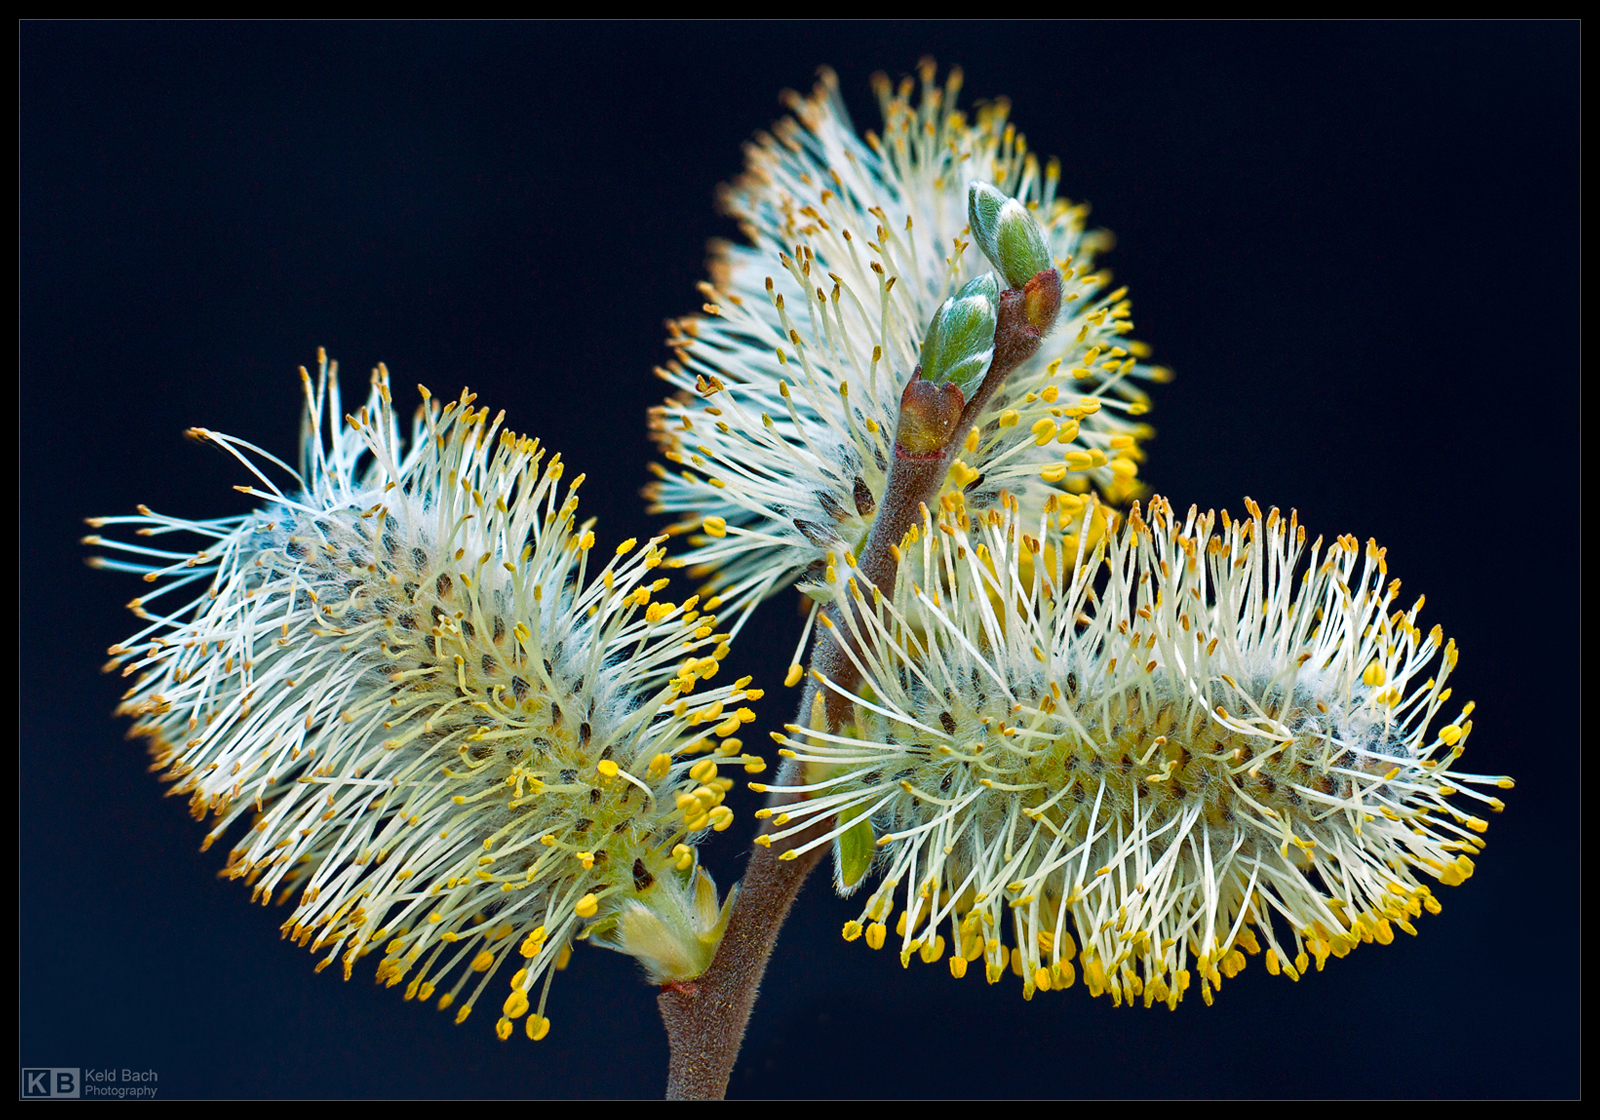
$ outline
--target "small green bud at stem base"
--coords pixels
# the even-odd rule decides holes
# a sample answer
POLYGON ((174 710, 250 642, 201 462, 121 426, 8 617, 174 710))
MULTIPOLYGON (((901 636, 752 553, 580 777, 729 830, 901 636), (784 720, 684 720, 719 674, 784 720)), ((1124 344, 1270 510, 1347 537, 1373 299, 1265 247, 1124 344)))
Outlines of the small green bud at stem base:
POLYGON ((870 815, 866 812, 867 806, 861 805, 846 810, 841 816, 841 824, 846 820, 854 820, 853 824, 836 839, 835 862, 839 886, 846 889, 855 887, 870 869, 876 855, 875 838, 870 815))

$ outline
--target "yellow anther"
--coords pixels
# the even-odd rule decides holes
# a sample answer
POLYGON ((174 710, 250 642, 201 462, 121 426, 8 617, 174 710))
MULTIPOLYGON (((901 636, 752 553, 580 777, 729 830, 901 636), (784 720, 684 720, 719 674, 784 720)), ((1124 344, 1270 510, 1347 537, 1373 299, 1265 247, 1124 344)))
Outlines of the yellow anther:
POLYGON ((588 918, 594 916, 598 910, 598 899, 594 893, 588 893, 580 899, 574 909, 574 913, 581 918, 588 918))
POLYGON ((960 459, 956 459, 949 469, 949 476, 957 488, 964 488, 981 477, 981 472, 969 466, 960 459))
POLYGON ((481 950, 474 958, 471 963, 471 970, 481 972, 488 970, 494 962, 494 954, 487 950, 481 950))
POLYGON ((652 623, 659 622, 675 609, 675 604, 665 601, 652 603, 647 607, 645 615, 646 621, 652 623))
POLYGON ((704 518, 702 526, 706 533, 711 536, 720 538, 726 536, 726 523, 725 518, 718 516, 704 518))
POLYGON ((615 778, 619 772, 619 768, 616 762, 607 759, 600 761, 597 765, 597 770, 600 775, 607 778, 615 778))
POLYGON ((1384 683, 1386 676, 1384 668, 1378 661, 1374 661, 1365 668, 1362 676, 1363 682, 1370 687, 1376 687, 1384 683))
POLYGON ((534 1041, 542 1040, 549 1032, 550 1022, 546 1017, 536 1014, 531 1016, 526 1020, 525 1029, 528 1038, 534 1041))
POLYGON ((1031 427, 1036 446, 1043 446, 1055 439, 1058 429, 1056 422, 1048 418, 1044 418, 1035 422, 1031 427))

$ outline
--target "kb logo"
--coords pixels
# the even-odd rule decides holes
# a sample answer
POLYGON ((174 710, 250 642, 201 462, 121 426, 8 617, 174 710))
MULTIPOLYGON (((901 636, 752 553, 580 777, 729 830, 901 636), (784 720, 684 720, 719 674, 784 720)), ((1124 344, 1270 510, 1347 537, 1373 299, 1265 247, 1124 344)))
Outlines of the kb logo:
POLYGON ((23 1068, 22 1073, 22 1098, 80 1098, 80 1068, 23 1068))

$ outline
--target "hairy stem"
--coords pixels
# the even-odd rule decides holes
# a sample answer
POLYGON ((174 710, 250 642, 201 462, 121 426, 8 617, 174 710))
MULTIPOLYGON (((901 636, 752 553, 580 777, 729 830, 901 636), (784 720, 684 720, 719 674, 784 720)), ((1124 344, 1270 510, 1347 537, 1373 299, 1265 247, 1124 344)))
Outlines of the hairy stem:
MULTIPOLYGON (((1004 290, 1000 297, 993 358, 989 368, 970 400, 962 401, 960 393, 948 384, 936 386, 922 380, 918 369, 904 390, 889 476, 871 528, 858 561, 859 571, 887 597, 894 595, 900 543, 911 528, 921 522, 923 509, 934 504, 965 433, 978 421, 988 403, 1008 375, 1035 352, 1054 323, 1060 304, 1060 276, 1053 268, 1035 275, 1024 288, 1004 290)), ((813 669, 801 707, 802 721, 810 710, 816 673, 839 686, 827 691, 825 702, 830 731, 835 731, 848 719, 848 700, 842 693, 853 692, 861 677, 842 645, 842 629, 835 625, 822 629, 810 663, 813 669)))
POLYGON ((813 829, 770 847, 754 848, 713 964, 698 980, 665 985, 657 1001, 669 1037, 670 1059, 666 1099, 719 1100, 724 1097, 768 960, 788 912, 806 877, 827 849, 823 844, 793 860, 780 860, 779 855, 812 835, 813 829))

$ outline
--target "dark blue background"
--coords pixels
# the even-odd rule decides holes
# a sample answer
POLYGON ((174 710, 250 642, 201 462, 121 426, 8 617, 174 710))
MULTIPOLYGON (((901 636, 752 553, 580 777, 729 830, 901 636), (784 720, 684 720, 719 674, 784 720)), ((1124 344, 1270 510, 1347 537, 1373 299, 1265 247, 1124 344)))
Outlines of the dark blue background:
MULTIPOLYGON (((96 674, 106 646, 130 632, 134 579, 84 569, 81 518, 149 505, 206 517, 241 509, 236 464, 180 435, 199 423, 292 457, 300 407, 296 368, 326 346, 357 393, 372 362, 387 361, 406 408, 419 381, 446 395, 467 384, 590 476, 582 495, 604 544, 642 530, 646 407, 661 397, 662 319, 696 309, 706 238, 735 232, 713 209, 713 189, 740 167, 740 144, 780 114, 776 94, 833 64, 861 127, 877 125, 869 72, 906 73, 924 52, 966 68, 964 101, 1007 93, 1034 149, 1063 156, 1063 188, 1121 238, 1106 262, 1131 289, 1138 332, 1179 378, 1157 392, 1148 480, 1178 504, 1295 506, 1313 532, 1371 535, 1388 546, 1390 567, 1462 647, 1454 695, 1480 702, 1467 762, 1519 779, 1472 880, 1392 947, 1368 946, 1295 984, 1252 965, 1208 1007, 1120 1010, 1078 988, 1023 1003, 1012 979, 994 988, 839 940, 847 908, 818 877, 780 943, 731 1088, 744 1096, 1569 1096, 1578 1093, 1578 36, 1576 24, 539 25, 26 24, 21 27, 21 955, 21 1063, 156 1068, 162 1097, 621 1097, 659 1094, 667 1055, 651 992, 624 957, 582 949, 554 985, 548 1040, 498 1042, 486 1009, 466 1025, 372 984, 370 963, 348 984, 277 935, 283 912, 250 907, 178 800, 169 800, 110 714, 123 683, 96 674)), ((798 623, 790 604, 772 604, 732 657, 773 688, 761 716, 774 727, 794 697, 778 685, 798 623)), ((750 798, 708 857, 724 887, 738 875, 750 798)))

